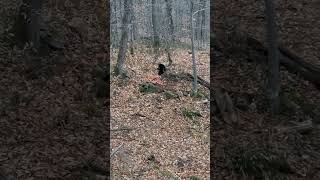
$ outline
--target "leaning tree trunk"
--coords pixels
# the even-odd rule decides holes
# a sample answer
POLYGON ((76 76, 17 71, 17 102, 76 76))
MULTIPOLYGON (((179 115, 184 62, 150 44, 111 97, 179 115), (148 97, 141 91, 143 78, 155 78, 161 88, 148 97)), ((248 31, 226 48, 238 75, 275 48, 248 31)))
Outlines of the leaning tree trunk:
POLYGON ((120 43, 120 48, 119 50, 117 63, 115 68, 114 73, 117 75, 123 75, 124 73, 123 67, 128 46, 128 35, 129 29, 128 25, 131 20, 131 11, 129 5, 133 4, 129 1, 133 1, 131 0, 124 0, 124 13, 122 21, 122 33, 120 43))
POLYGON ((277 34, 275 16, 273 1, 274 0, 265 0, 267 23, 266 29, 267 29, 268 54, 268 74, 267 89, 267 93, 269 100, 271 111, 273 114, 277 114, 279 111, 279 96, 280 86, 279 59, 279 55, 277 38, 277 34))

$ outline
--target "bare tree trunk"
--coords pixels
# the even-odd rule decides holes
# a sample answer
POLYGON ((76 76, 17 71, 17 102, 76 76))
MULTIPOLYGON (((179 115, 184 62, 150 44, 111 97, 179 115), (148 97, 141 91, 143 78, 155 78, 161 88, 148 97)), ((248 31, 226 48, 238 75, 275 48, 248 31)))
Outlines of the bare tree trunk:
POLYGON ((267 31, 268 53, 268 72, 267 89, 267 93, 269 101, 272 114, 277 114, 279 111, 279 99, 280 83, 279 62, 279 56, 277 34, 274 8, 273 1, 274 0, 265 0, 266 11, 267 21, 267 28, 266 26, 267 31))
MULTIPOLYGON (((112 3, 114 13, 113 13, 115 18, 113 22, 112 23, 113 30, 114 32, 118 32, 118 24, 117 13, 118 15, 117 8, 117 0, 113 0, 112 3)), ((119 40, 118 35, 118 33, 115 33, 111 36, 113 40, 112 45, 116 47, 118 46, 118 40, 119 42, 118 38, 119 40)))
POLYGON ((135 31, 135 27, 134 20, 135 22, 134 11, 133 4, 129 5, 132 7, 131 14, 132 18, 131 16, 130 25, 130 29, 129 27, 130 31, 130 54, 133 55, 134 53, 134 47, 135 31))
POLYGON ((133 35, 134 31, 133 33, 133 28, 131 25, 129 29, 130 29, 130 54, 133 55, 134 53, 134 36, 133 38, 134 34, 133 35))
MULTIPOLYGON (((183 18, 183 14, 181 9, 178 9, 178 14, 177 25, 177 29, 176 27, 177 31, 177 32, 181 32, 182 28, 183 18)), ((181 33, 179 33, 178 36, 181 36, 181 33)))
POLYGON ((34 47, 34 48, 38 50, 40 46, 40 24, 41 2, 43 1, 39 0, 31 0, 30 15, 30 22, 27 22, 28 40, 30 43, 31 41, 34 47))
MULTIPOLYGON (((195 35, 195 40, 197 40, 197 49, 200 49, 200 42, 201 30, 200 25, 201 27, 201 13, 198 13, 197 16, 196 24, 195 35)), ((198 5, 198 10, 201 10, 202 8, 202 7, 198 5)), ((199 2, 198 4, 200 4, 199 2)))
POLYGON ((174 26, 172 14, 172 0, 165 0, 166 4, 167 11, 167 15, 169 20, 169 27, 171 38, 171 42, 174 42, 175 41, 174 30, 174 26))
POLYGON ((41 4, 41 0, 38 1, 34 0, 23 0, 22 4, 20 7, 18 17, 12 30, 14 32, 18 42, 24 45, 24 43, 28 42, 33 44, 34 48, 38 50, 38 49, 40 45, 40 16, 41 4))
POLYGON ((197 93, 197 80, 198 82, 197 78, 196 63, 195 57, 194 42, 194 31, 193 14, 193 4, 192 0, 191 1, 190 19, 191 27, 191 37, 192 53, 192 65, 194 81, 193 80, 193 85, 192 89, 193 93, 197 93))
POLYGON ((169 64, 168 65, 169 67, 172 63, 171 54, 171 47, 173 44, 175 40, 173 39, 175 39, 174 32, 174 27, 172 13, 172 0, 165 0, 166 2, 167 14, 169 22, 169 42, 166 49, 167 51, 169 64))
POLYGON ((131 3, 129 2, 133 0, 124 0, 124 13, 122 21, 122 32, 120 44, 120 48, 119 50, 117 63, 114 71, 116 75, 123 75, 124 73, 123 67, 128 46, 128 33, 129 29, 128 25, 131 19, 131 7, 128 6, 133 3, 131 3))
MULTIPOLYGON (((205 15, 205 11, 202 11, 201 14, 201 20, 200 31, 200 35, 201 47, 205 46, 204 45, 205 37, 204 39, 206 29, 205 31, 204 27, 206 26, 205 15)), ((202 8, 206 8, 206 2, 205 0, 201 0, 200 3, 202 8)))
MULTIPOLYGON (((179 13, 177 8, 175 8, 175 21, 174 25, 175 23, 175 28, 174 28, 177 33, 179 31, 178 27, 179 23, 178 19, 179 13)), ((176 36, 176 35, 175 34, 175 36, 176 36)))
POLYGON ((132 18, 132 29, 133 35, 132 33, 133 37, 134 42, 137 38, 137 28, 136 24, 137 26, 136 22, 136 18, 134 10, 134 6, 132 3, 132 12, 131 10, 132 18))
POLYGON ((157 15, 158 17, 158 11, 159 13, 157 5, 156 0, 152 0, 152 17, 153 33, 153 37, 154 41, 152 42, 154 42, 153 46, 154 44, 154 49, 155 57, 154 62, 156 62, 158 60, 159 54, 160 41, 159 34, 159 26, 158 22, 159 23, 158 19, 157 15))

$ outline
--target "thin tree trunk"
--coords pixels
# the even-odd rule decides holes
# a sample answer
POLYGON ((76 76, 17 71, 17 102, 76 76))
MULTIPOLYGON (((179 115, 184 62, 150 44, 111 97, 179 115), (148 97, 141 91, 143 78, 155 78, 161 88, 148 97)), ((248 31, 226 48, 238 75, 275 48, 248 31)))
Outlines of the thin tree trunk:
POLYGON ((130 54, 133 55, 134 53, 134 37, 133 32, 134 34, 133 29, 133 28, 134 27, 130 26, 130 54))
MULTIPOLYGON (((179 25, 178 18, 179 15, 178 10, 179 9, 175 8, 175 28, 174 28, 176 31, 177 33, 179 31, 178 26, 179 25)), ((175 34, 175 36, 176 36, 176 35, 175 34)))
POLYGON ((175 38, 174 33, 174 26, 172 12, 172 0, 165 0, 166 4, 167 11, 167 15, 169 20, 169 27, 171 39, 171 42, 174 42, 175 38))
POLYGON ((172 0, 165 0, 166 4, 167 12, 167 16, 169 20, 169 42, 167 46, 167 51, 169 64, 168 65, 169 67, 172 63, 171 54, 171 47, 173 44, 175 40, 173 39, 175 39, 174 32, 174 27, 172 13, 172 0))
MULTIPOLYGON (((202 11, 201 14, 201 18, 202 16, 201 20, 200 31, 200 35, 201 47, 205 46, 204 45, 205 38, 204 38, 206 30, 206 29, 203 28, 206 26, 205 16, 206 18, 205 13, 205 11, 202 11)), ((202 8, 206 8, 206 2, 205 0, 201 0, 201 4, 200 2, 202 8)))
POLYGON ((15 34, 19 43, 23 44, 23 46, 25 42, 32 43, 34 48, 38 50, 40 46, 40 22, 41 4, 41 0, 38 1, 34 0, 23 0, 21 5, 20 8, 18 18, 12 30, 15 34))
POLYGON ((114 15, 115 19, 112 28, 113 26, 113 31, 117 32, 113 34, 115 35, 112 35, 113 43, 112 42, 113 46, 117 47, 118 45, 119 38, 118 37, 118 24, 117 13, 118 15, 117 10, 117 0, 114 0, 112 4, 113 6, 114 15))
MULTIPOLYGON (((196 37, 195 38, 197 41, 197 49, 200 49, 200 42, 201 30, 200 26, 201 28, 201 21, 202 23, 201 18, 202 17, 200 12, 199 14, 198 12, 197 17, 196 26, 195 33, 196 37)), ((203 7, 198 5, 198 10, 201 10, 202 8, 203 7)))
POLYGON ((129 2, 133 0, 124 0, 124 13, 122 23, 122 32, 120 44, 120 48, 119 50, 117 63, 114 71, 116 75, 120 75, 124 74, 123 67, 127 50, 128 44, 128 33, 129 29, 128 25, 131 19, 131 7, 128 6, 132 3, 129 2))
POLYGON ((137 31, 136 22, 136 18, 133 5, 132 3, 132 13, 131 11, 132 17, 132 22, 131 20, 132 24, 131 22, 132 26, 132 31, 133 35, 132 33, 133 37, 132 35, 134 42, 137 38, 137 31))
POLYGON ((28 25, 30 25, 28 29, 29 31, 29 40, 33 43, 34 47, 38 50, 40 46, 40 23, 41 9, 42 1, 40 0, 31 0, 31 19, 30 17, 31 23, 28 25))
POLYGON ((152 21, 153 29, 154 49, 155 57, 154 62, 156 62, 159 56, 159 49, 160 43, 159 32, 158 19, 157 15, 158 17, 158 11, 159 13, 157 5, 156 0, 152 0, 152 21))
POLYGON ((132 15, 130 22, 130 29, 129 27, 130 31, 130 54, 133 55, 134 53, 134 36, 135 30, 134 32, 135 28, 134 23, 135 18, 134 15, 134 11, 133 4, 130 5, 132 9, 131 12, 131 17, 132 15))
POLYGON ((193 14, 193 4, 192 0, 191 1, 190 19, 191 27, 191 37, 192 53, 192 64, 194 65, 192 65, 194 81, 193 82, 193 87, 192 89, 193 93, 197 93, 197 80, 198 82, 197 78, 196 63, 195 57, 194 42, 194 31, 193 14))
POLYGON ((267 28, 266 26, 267 31, 268 53, 268 72, 267 89, 267 93, 269 101, 272 114, 277 114, 279 111, 279 98, 280 84, 279 63, 279 56, 278 45, 275 15, 274 9, 273 0, 265 0, 266 11, 267 21, 267 28))

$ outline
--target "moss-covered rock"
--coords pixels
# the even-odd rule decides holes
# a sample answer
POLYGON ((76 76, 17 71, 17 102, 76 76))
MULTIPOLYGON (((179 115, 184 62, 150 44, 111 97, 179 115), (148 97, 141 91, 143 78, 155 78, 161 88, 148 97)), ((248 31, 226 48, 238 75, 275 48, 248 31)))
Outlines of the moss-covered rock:
POLYGON ((182 112, 183 116, 187 117, 191 119, 193 119, 197 117, 201 117, 202 116, 200 112, 199 111, 191 110, 186 108, 182 108, 182 112))
POLYGON ((146 83, 140 84, 139 89, 140 92, 143 93, 155 93, 159 92, 159 88, 153 84, 148 82, 146 83))
POLYGON ((165 91, 164 94, 165 98, 168 99, 175 99, 179 98, 179 95, 177 93, 170 91, 165 91))

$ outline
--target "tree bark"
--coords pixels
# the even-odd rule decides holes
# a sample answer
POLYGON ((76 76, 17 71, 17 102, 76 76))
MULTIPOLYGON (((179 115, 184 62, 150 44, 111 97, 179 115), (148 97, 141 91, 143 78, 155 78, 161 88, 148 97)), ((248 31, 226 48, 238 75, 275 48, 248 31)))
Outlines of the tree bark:
POLYGON ((170 42, 174 42, 175 41, 174 30, 174 26, 172 12, 172 0, 165 0, 166 4, 167 11, 167 15, 169 20, 169 28, 170 32, 169 32, 171 37, 170 42))
POLYGON ((123 29, 122 27, 122 32, 120 44, 120 48, 119 50, 117 63, 114 71, 116 75, 121 75, 124 73, 123 69, 124 61, 125 63, 125 58, 128 46, 128 32, 129 30, 128 25, 131 19, 131 7, 128 6, 133 3, 129 2, 133 0, 124 0, 124 11, 125 11, 123 16, 122 23, 123 29))
POLYGON ((112 33, 111 38, 112 36, 112 47, 115 47, 113 46, 117 47, 118 45, 118 32, 117 34, 118 30, 118 24, 117 13, 118 15, 117 9, 118 11, 117 6, 117 1, 112 1, 113 3, 112 2, 113 11, 115 11, 111 14, 114 14, 114 20, 111 24, 113 25, 110 27, 113 27, 113 32, 117 32, 116 33, 112 33))
POLYGON ((30 43, 31 41, 35 49, 39 49, 40 45, 40 24, 41 6, 41 0, 31 0, 30 15, 30 22, 27 22, 28 40, 30 43))
POLYGON ((131 5, 130 5, 132 9, 131 12, 131 17, 132 15, 130 22, 130 29, 129 27, 130 31, 130 54, 133 55, 134 53, 134 48, 135 32, 135 24, 134 20, 135 22, 134 10, 132 2, 131 1, 131 5))
POLYGON ((152 0, 152 17, 153 33, 153 38, 154 42, 153 40, 154 45, 153 43, 154 48, 155 58, 154 62, 156 62, 158 58, 159 54, 159 49, 160 43, 159 32, 158 11, 159 13, 158 8, 156 1, 157 0, 152 0))
MULTIPOLYGON (((203 28, 206 26, 205 15, 205 11, 202 11, 201 13, 202 19, 201 17, 201 22, 200 29, 201 27, 200 31, 201 29, 200 34, 200 41, 203 43, 201 43, 203 47, 205 41, 205 37, 206 29, 203 28)), ((200 2, 202 8, 206 8, 206 2, 205 0, 201 0, 201 4, 200 2)))
POLYGON ((166 52, 167 50, 169 64, 168 65, 169 67, 172 63, 171 54, 171 47, 173 44, 175 40, 174 31, 174 27, 172 13, 172 0, 165 0, 166 4, 167 11, 167 15, 169 22, 169 44, 167 45, 166 52))
POLYGON ((193 82, 193 87, 192 89, 193 93, 197 93, 197 78, 196 61, 195 57, 194 42, 194 31, 193 14, 193 1, 191 0, 190 18, 191 28, 191 37, 192 53, 192 65, 194 81, 193 82))
POLYGON ((18 44, 23 44, 23 46, 26 42, 31 43, 32 43, 34 48, 38 50, 38 49, 40 45, 40 22, 41 4, 42 0, 36 1, 38 0, 23 0, 23 1, 20 7, 18 17, 12 30, 14 33, 16 37, 18 44))
POLYGON ((267 24, 266 28, 267 32, 268 52, 268 72, 267 87, 267 94, 269 101, 272 114, 277 114, 279 111, 279 100, 280 84, 279 63, 279 55, 277 38, 277 34, 275 16, 273 1, 274 0, 265 0, 266 13, 267 19, 267 24))

